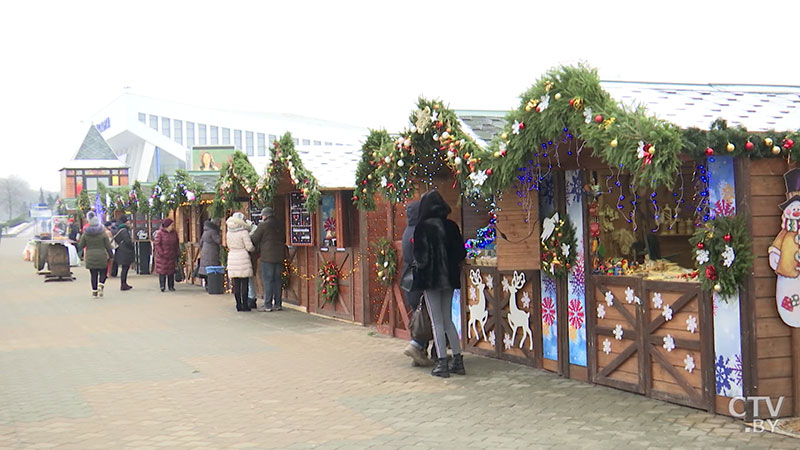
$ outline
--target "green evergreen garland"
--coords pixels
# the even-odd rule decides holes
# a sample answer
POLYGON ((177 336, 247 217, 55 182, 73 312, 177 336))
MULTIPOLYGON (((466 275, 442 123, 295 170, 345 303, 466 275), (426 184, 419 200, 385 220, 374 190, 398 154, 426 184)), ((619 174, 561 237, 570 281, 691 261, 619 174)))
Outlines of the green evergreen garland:
POLYGON ((77 203, 79 211, 85 216, 92 207, 91 202, 88 195, 88 191, 86 189, 82 189, 78 197, 77 203))
POLYGON ((372 182, 376 177, 376 166, 375 159, 382 146, 387 145, 392 146, 392 140, 388 133, 384 130, 371 130, 362 147, 362 155, 357 167, 356 174, 356 188, 353 195, 353 202, 359 210, 374 211, 376 208, 375 196, 377 191, 377 184, 372 182))
POLYGON ((735 216, 726 217, 718 216, 696 230, 690 241, 694 247, 693 254, 698 273, 698 277, 703 288, 707 290, 712 290, 720 294, 725 301, 730 296, 735 294, 752 267, 754 259, 752 252, 750 232, 743 218, 735 216), (726 252, 733 252, 729 266, 725 265, 726 252))
MULTIPOLYGON (((568 217, 564 216, 555 223, 555 227, 551 235, 541 243, 541 261, 542 271, 556 278, 565 278, 576 261, 577 243, 575 235, 576 231, 568 217), (568 245, 566 255, 562 246, 565 244, 568 245)), ((550 218, 555 220, 555 215, 559 213, 554 213, 550 218)))
POLYGON ((265 177, 257 182, 256 195, 258 199, 257 203, 265 205, 271 204, 285 170, 289 175, 295 187, 304 194, 306 209, 310 212, 316 211, 321 199, 321 194, 317 180, 310 171, 306 169, 294 146, 294 140, 288 131, 278 141, 274 142, 271 151, 271 163, 268 167, 265 177))
POLYGON ((338 267, 334 261, 327 261, 320 269, 318 275, 318 286, 321 296, 326 303, 333 304, 335 303, 338 296, 339 286, 339 280, 343 277, 338 267))
POLYGON ((231 161, 226 161, 220 169, 220 176, 215 185, 215 196, 209 209, 212 218, 218 218, 224 217, 227 211, 236 209, 240 206, 240 202, 237 198, 238 193, 242 188, 249 195, 251 200, 255 200, 255 195, 257 188, 259 179, 258 175, 245 154, 239 151, 233 153, 231 161))

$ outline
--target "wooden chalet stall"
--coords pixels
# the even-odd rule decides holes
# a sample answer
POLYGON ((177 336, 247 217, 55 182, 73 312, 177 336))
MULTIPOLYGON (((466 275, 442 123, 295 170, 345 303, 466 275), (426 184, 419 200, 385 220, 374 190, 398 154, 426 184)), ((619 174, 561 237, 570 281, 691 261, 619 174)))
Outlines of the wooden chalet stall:
MULTIPOLYGON (((295 148, 292 136, 288 132, 271 148, 271 161, 263 178, 258 177, 246 161, 244 154, 236 153, 233 163, 236 171, 245 173, 223 175, 216 187, 215 205, 238 204, 232 208, 224 207, 226 218, 236 209, 257 222, 262 206, 270 206, 284 226, 289 259, 285 262, 283 304, 310 313, 362 324, 371 322, 367 292, 366 271, 368 244, 366 233, 366 215, 359 212, 352 202, 355 167, 359 158, 358 149, 338 146, 333 152, 320 152, 317 147, 295 148), (323 286, 320 272, 325 266, 335 272, 330 280, 325 277, 329 285, 323 286), (335 286, 328 297, 321 292, 329 286, 335 286)), ((255 279, 260 299, 263 293, 259 273, 255 279)))
MULTIPOLYGON (((462 337, 467 351, 539 367, 570 377, 722 414, 753 418, 753 402, 742 398, 766 395, 777 412, 774 417, 797 415, 800 410, 800 334, 782 321, 776 301, 776 274, 770 266, 768 251, 782 225, 779 204, 800 192, 800 171, 796 186, 784 185, 784 174, 800 156, 796 132, 749 131, 716 121, 711 130, 683 129, 647 116, 643 111, 622 110, 600 86, 593 71, 580 67, 555 69, 525 93, 519 109, 509 113, 508 120, 471 172, 480 175, 483 192, 495 193, 496 224, 490 224, 481 205, 464 208, 465 235, 481 230, 473 241, 462 284, 462 337)), ((781 96, 747 92, 727 95, 730 102, 782 102, 781 96)), ((673 89, 635 86, 638 95, 671 95, 673 89)), ((669 111, 660 113, 681 124, 694 124, 669 111)), ((800 300, 783 299, 785 310, 800 307, 800 300)), ((757 415, 768 419, 772 415, 762 402, 757 415)), ((800 122, 785 125, 796 130, 800 122)), ((713 95, 694 92, 681 95, 713 95)), ((796 92, 791 102, 800 103, 796 92)))
POLYGON ((184 278, 185 282, 201 286, 202 280, 198 277, 193 277, 200 255, 200 248, 199 244, 205 222, 211 219, 210 207, 214 197, 214 186, 219 176, 218 172, 209 173, 205 172, 195 172, 190 174, 193 184, 192 188, 196 189, 192 196, 193 200, 182 202, 174 212, 174 218, 176 229, 182 248, 184 278))

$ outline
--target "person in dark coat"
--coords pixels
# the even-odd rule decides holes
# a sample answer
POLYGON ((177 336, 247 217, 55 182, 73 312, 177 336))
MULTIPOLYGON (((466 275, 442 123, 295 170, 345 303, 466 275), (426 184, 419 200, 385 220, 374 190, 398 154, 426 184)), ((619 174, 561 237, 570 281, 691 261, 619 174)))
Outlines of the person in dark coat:
POLYGON ((457 224, 447 218, 452 210, 437 191, 429 191, 420 199, 420 220, 415 229, 413 246, 416 266, 412 290, 422 290, 430 316, 438 358, 432 373, 433 376, 449 377, 451 372, 463 375, 465 371, 457 331, 451 319, 452 298, 454 289, 460 288, 461 265, 466 255, 463 237, 457 224), (453 363, 448 368, 447 355, 447 346, 448 340, 453 352, 453 363))
MULTIPOLYGON (((403 267, 400 273, 405 273, 407 267, 414 263, 413 244, 414 231, 419 220, 419 215, 420 201, 412 201, 406 208, 406 216, 407 224, 402 236, 402 257, 403 267)), ((434 364, 428 357, 427 352, 428 342, 418 342, 412 339, 405 349, 403 353, 413 359, 413 366, 429 366, 434 364)), ((404 299, 406 304, 410 311, 416 310, 420 303, 422 296, 422 291, 418 290, 414 290, 407 292, 404 291, 404 299)))
POLYGON ((285 235, 282 222, 275 216, 272 208, 264 207, 261 213, 262 219, 252 237, 253 244, 260 249, 262 283, 264 288, 264 304, 263 311, 282 311, 282 284, 281 275, 283 271, 283 262, 287 253, 285 242, 285 235))
POLYGON ((207 276, 206 266, 220 266, 221 235, 219 218, 215 218, 204 223, 204 230, 200 240, 200 258, 198 274, 203 278, 207 276))
POLYGON ((103 297, 104 285, 106 277, 108 262, 112 256, 112 249, 105 228, 100 222, 100 218, 91 210, 87 215, 88 225, 82 234, 78 243, 77 248, 79 252, 85 248, 85 252, 84 256, 85 266, 90 272, 90 279, 92 290, 92 298, 103 297))
POLYGON ((79 225, 75 223, 75 219, 73 218, 69 218, 68 238, 72 241, 77 241, 78 239, 78 235, 80 231, 79 225))
POLYGON ((114 254, 115 261, 121 268, 120 274, 121 290, 125 291, 133 288, 127 282, 127 277, 130 266, 133 262, 135 257, 134 246, 129 230, 131 226, 131 222, 129 216, 122 216, 119 220, 119 224, 115 233, 114 241, 117 243, 117 248, 114 254))
POLYGON ((169 291, 175 291, 175 275, 176 267, 180 253, 178 236, 174 229, 174 223, 172 219, 168 218, 162 222, 162 225, 156 234, 154 239, 155 257, 155 267, 156 271, 159 275, 159 281, 161 292, 165 292, 166 287, 168 286, 169 291))

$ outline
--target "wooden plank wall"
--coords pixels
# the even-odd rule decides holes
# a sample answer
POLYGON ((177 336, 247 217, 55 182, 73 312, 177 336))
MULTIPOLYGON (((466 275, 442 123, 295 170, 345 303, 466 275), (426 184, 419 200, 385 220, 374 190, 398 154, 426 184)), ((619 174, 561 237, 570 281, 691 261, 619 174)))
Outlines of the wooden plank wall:
POLYGON ((524 211, 515 192, 506 192, 498 202, 497 223, 498 233, 496 250, 498 262, 498 270, 541 270, 539 237, 540 233, 538 196, 534 195, 534 200, 530 205, 530 211, 524 211), (500 233, 505 233, 505 239, 500 233), (529 223, 524 223, 526 218, 529 223))
POLYGON ((781 209, 777 206, 785 200, 785 187, 783 175, 790 168, 786 162, 775 158, 750 161, 752 231, 753 235, 753 251, 756 258, 754 263, 755 303, 756 357, 757 365, 756 395, 776 398, 782 396, 786 397, 780 412, 781 416, 792 415, 793 394, 792 383, 792 347, 791 328, 782 322, 777 309, 775 295, 776 274, 769 266, 767 250, 780 230, 781 209))

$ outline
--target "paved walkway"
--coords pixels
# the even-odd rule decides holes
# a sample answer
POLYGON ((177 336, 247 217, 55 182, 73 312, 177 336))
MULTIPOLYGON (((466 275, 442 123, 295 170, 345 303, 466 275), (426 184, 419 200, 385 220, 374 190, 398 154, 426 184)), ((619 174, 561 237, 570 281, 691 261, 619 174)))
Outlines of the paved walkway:
POLYGON ((131 276, 132 292, 119 292, 117 279, 111 279, 105 300, 91 300, 86 269, 74 268, 78 281, 45 283, 21 257, 22 239, 3 239, 0 248, 0 449, 51 448, 321 448, 332 449, 475 448, 532 449, 545 448, 798 448, 800 441, 772 434, 746 433, 741 422, 615 390, 576 382, 534 369, 473 355, 464 357, 468 375, 447 380, 431 377, 427 370, 412 368, 408 359, 401 355, 405 342, 378 335, 372 329, 314 317, 297 311, 236 313, 229 295, 210 296, 198 287, 179 285, 177 293, 160 293, 154 276, 131 276))

